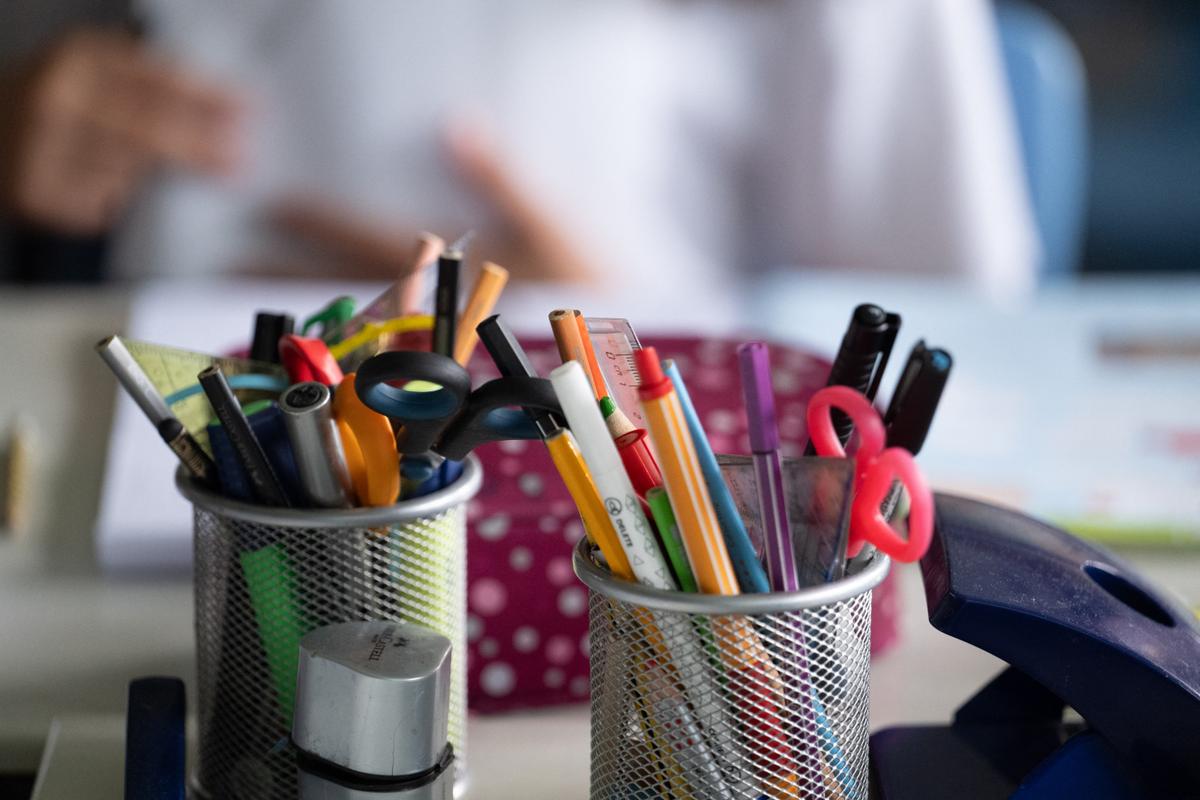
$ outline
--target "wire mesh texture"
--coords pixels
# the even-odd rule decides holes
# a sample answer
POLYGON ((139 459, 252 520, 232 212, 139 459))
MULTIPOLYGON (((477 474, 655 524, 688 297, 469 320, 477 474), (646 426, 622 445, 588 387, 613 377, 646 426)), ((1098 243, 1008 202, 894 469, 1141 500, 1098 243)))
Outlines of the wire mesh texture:
POLYGON ((281 511, 226 501, 179 482, 194 506, 195 598, 199 724, 198 758, 192 780, 194 791, 201 797, 288 800, 298 797, 297 760, 288 742, 294 705, 299 641, 306 632, 326 624, 359 620, 391 620, 421 624, 450 638, 452 646, 449 736, 456 754, 456 785, 463 786, 466 778, 465 503, 479 487, 479 467, 472 459, 458 484, 421 500, 384 509, 341 511, 281 511))
POLYGON ((868 762, 871 589, 887 574, 887 559, 880 556, 854 576, 805 594, 720 597, 660 592, 618 581, 593 563, 582 545, 576 553, 576 569, 590 589, 589 626, 591 657, 591 799, 596 800, 671 798, 678 800, 747 800, 795 798, 867 800, 868 762))

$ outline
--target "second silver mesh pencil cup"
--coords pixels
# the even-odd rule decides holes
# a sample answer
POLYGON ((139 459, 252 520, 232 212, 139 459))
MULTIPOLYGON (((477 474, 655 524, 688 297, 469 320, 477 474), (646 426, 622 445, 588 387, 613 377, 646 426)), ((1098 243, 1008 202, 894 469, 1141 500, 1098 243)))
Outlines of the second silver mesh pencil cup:
POLYGON ((889 559, 877 554, 844 579, 794 593, 728 597, 660 591, 620 580, 593 562, 586 540, 575 550, 574 569, 590 590, 589 627, 591 657, 591 800, 645 800, 663 798, 706 800, 812 799, 867 800, 871 592, 887 575, 889 559))
POLYGON ((361 620, 389 620, 421 624, 448 637, 453 644, 449 736, 456 753, 456 794, 460 794, 466 780, 466 645, 465 641, 466 505, 479 489, 483 472, 473 455, 455 484, 430 495, 383 508, 293 510, 250 505, 213 494, 179 474, 176 485, 194 507, 195 628, 197 652, 199 747, 191 785, 198 796, 252 800, 295 800, 298 790, 295 756, 288 744, 295 693, 299 640, 307 631, 331 623, 361 620))

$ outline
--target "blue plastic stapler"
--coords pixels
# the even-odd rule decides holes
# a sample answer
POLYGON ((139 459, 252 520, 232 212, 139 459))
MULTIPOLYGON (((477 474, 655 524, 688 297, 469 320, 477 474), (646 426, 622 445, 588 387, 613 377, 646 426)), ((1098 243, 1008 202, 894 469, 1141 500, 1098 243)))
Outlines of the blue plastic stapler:
POLYGON ((1064 800, 1163 800, 1200 797, 1200 626, 1190 612, 1146 582, 1125 562, 1104 550, 1021 514, 961 497, 938 496, 934 541, 922 564, 930 622, 939 630, 1002 658, 1010 666, 958 709, 950 726, 888 728, 871 736, 872 796, 885 800, 1064 800))

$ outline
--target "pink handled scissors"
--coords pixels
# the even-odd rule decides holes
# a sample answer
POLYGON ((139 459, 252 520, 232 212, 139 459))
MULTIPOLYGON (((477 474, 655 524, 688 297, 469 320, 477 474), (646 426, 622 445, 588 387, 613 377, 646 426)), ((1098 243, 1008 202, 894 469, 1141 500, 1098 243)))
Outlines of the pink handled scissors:
POLYGON ((861 441, 855 457, 855 497, 852 508, 847 556, 852 558, 858 554, 864 544, 869 543, 898 561, 912 562, 921 558, 929 546, 933 522, 933 502, 931 493, 911 454, 899 446, 885 449, 885 428, 878 413, 861 393, 845 386, 829 386, 816 393, 807 407, 807 424, 811 438, 818 455, 832 457, 847 457, 833 428, 832 410, 837 409, 849 416, 861 441), (907 540, 884 518, 880 509, 895 480, 899 480, 910 496, 907 540))

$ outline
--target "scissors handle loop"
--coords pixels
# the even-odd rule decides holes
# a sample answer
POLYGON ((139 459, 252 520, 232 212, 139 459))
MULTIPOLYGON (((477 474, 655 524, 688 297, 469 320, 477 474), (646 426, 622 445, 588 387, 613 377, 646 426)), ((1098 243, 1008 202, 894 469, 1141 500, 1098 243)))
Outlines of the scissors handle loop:
POLYGON ((900 447, 884 449, 886 433, 880 416, 863 395, 848 387, 834 386, 821 389, 810 401, 807 411, 808 428, 817 453, 822 456, 845 457, 845 452, 835 432, 832 411, 837 408, 850 418, 861 440, 856 455, 856 480, 847 555, 854 558, 867 542, 895 559, 906 562, 917 561, 928 547, 932 535, 933 513, 932 495, 911 454, 900 447), (880 508, 897 480, 911 497, 907 537, 902 536, 884 517, 880 508))
POLYGON ((562 411, 550 380, 528 376, 509 376, 495 379, 485 384, 471 394, 464 410, 446 429, 437 447, 438 452, 450 460, 459 461, 479 445, 492 441, 540 439, 541 432, 524 409, 552 412, 561 416, 562 411))
POLYGON ((355 377, 355 388, 363 403, 372 410, 401 422, 403 427, 398 438, 400 452, 407 456, 429 452, 449 422, 463 407, 470 392, 470 378, 467 372, 452 359, 436 353, 416 351, 387 351, 373 356, 362 364, 355 377), (421 380, 428 392, 391 384, 408 384, 421 380))

